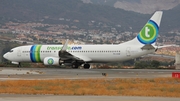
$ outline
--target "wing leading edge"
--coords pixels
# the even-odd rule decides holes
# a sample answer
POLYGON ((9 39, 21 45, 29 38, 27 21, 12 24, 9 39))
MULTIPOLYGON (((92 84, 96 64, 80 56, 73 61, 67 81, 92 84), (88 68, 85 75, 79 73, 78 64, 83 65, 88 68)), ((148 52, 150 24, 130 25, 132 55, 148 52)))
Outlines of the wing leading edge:
POLYGON ((74 55, 67 51, 68 43, 69 40, 67 39, 61 50, 59 52, 59 57, 63 60, 71 60, 80 61, 87 62, 91 61, 91 59, 85 56, 78 55, 74 55))

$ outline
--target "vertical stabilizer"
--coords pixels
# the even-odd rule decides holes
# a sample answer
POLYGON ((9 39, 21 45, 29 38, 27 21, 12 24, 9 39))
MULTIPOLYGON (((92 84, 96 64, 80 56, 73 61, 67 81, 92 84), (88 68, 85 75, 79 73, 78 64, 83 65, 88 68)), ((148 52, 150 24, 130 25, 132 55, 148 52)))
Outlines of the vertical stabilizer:
POLYGON ((142 44, 144 45, 149 44, 153 44, 155 43, 158 36, 159 29, 162 16, 163 12, 161 11, 156 11, 150 19, 141 30, 137 36, 137 37, 130 41, 131 44, 137 44, 135 45, 142 44))

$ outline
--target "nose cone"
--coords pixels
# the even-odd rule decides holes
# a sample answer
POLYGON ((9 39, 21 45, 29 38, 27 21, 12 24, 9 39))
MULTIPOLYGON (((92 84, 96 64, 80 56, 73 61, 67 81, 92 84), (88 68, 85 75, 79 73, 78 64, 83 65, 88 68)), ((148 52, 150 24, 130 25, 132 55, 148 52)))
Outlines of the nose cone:
POLYGON ((5 53, 3 56, 4 58, 8 60, 8 53, 5 53))

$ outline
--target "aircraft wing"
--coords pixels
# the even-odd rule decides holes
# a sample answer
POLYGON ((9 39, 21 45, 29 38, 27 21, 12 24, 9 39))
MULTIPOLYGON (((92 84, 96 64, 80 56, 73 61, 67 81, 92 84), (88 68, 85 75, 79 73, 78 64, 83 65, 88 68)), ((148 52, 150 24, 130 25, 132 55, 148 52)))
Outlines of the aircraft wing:
POLYGON ((161 48, 169 47, 173 46, 178 47, 180 46, 174 44, 170 45, 166 45, 162 46, 156 46, 160 49, 161 48))
POLYGON ((74 55, 66 51, 68 44, 68 39, 67 39, 61 50, 59 52, 59 57, 64 60, 70 60, 68 59, 74 60, 87 62, 91 61, 91 59, 87 57, 79 55, 74 55))
POLYGON ((154 46, 150 44, 148 44, 144 45, 141 49, 147 49, 147 50, 151 49, 155 49, 159 48, 158 49, 167 47, 176 46, 174 47, 179 47, 179 46, 174 44, 170 45, 157 46, 154 46))
POLYGON ((80 56, 74 56, 75 59, 79 60, 83 60, 84 62, 88 62, 92 60, 92 59, 89 58, 89 57, 78 55, 80 56))

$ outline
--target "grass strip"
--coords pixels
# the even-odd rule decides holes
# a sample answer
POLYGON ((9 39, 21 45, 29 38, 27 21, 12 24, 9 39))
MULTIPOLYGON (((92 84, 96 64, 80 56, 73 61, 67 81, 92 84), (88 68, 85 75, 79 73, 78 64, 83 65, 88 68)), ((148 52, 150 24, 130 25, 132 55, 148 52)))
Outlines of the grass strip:
POLYGON ((73 80, 62 79, 60 80, 14 80, 0 81, 0 93, 4 93, 23 94, 44 94, 65 95, 99 95, 118 96, 151 96, 172 97, 180 97, 180 79, 174 78, 155 78, 151 79, 137 78, 129 78, 131 79, 125 78, 121 79, 117 78, 119 79, 93 79, 73 80))

